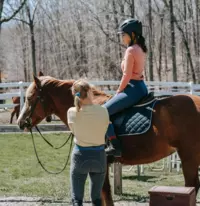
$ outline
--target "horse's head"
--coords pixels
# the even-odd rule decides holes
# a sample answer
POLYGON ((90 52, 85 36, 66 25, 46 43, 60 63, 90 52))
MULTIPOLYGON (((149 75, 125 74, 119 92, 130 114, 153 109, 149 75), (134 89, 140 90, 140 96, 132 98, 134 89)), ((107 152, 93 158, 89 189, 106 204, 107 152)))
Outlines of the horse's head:
MULTIPOLYGON (((34 77, 34 81, 28 88, 26 92, 25 104, 21 112, 17 122, 20 128, 23 129, 27 127, 32 127, 36 125, 42 121, 46 117, 54 113, 67 125, 67 110, 74 105, 74 99, 71 90, 74 80, 58 80, 52 77, 48 76, 42 76, 39 73, 40 77, 34 77)), ((94 96, 94 104, 102 104, 112 96, 106 94, 105 92, 100 91, 93 87, 92 89, 94 96)))
POLYGON ((52 113, 51 104, 51 99, 48 90, 47 92, 47 88, 43 87, 41 77, 35 77, 34 75, 34 80, 28 88, 26 92, 26 96, 24 105, 22 110, 17 121, 19 126, 21 129, 30 128, 36 125, 42 121, 45 117, 49 117, 52 113))

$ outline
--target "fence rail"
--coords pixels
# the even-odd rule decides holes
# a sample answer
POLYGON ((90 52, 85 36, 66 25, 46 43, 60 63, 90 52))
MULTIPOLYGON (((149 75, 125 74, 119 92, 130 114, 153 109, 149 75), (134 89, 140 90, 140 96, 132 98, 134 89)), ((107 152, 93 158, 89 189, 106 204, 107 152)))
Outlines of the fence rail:
MULTIPOLYGON (((191 94, 200 95, 200 84, 194 84, 191 82, 165 82, 151 81, 147 81, 146 84, 147 86, 149 91, 153 91, 156 96, 165 95, 187 94, 185 93, 191 94)), ((0 100, 7 100, 12 98, 13 97, 20 97, 20 109, 22 109, 24 102, 25 90, 30 84, 30 82, 14 82, 10 83, 0 83, 0 89, 2 88, 4 92, 5 93, 0 93, 0 100), (16 90, 18 90, 14 92, 10 92, 11 88, 16 90)), ((120 83, 120 81, 91 81, 89 82, 95 86, 118 86, 120 83)), ((17 105, 13 104, 8 103, 10 104, 0 104, 0 109, 5 108, 11 108, 17 105)), ((109 94, 114 94, 116 90, 108 90, 110 89, 104 91, 109 94)))

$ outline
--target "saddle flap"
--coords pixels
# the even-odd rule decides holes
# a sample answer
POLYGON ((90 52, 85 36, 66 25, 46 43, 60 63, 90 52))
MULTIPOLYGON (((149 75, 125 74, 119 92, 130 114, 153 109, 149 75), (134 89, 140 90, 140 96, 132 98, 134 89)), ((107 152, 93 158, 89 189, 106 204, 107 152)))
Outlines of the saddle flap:
POLYGON ((152 114, 154 106, 157 101, 157 99, 153 99, 155 100, 149 103, 150 104, 146 104, 143 106, 137 107, 133 107, 126 109, 125 110, 121 112, 111 116, 111 120, 114 126, 117 136, 132 135, 142 134, 146 132, 147 132, 151 125, 152 114))

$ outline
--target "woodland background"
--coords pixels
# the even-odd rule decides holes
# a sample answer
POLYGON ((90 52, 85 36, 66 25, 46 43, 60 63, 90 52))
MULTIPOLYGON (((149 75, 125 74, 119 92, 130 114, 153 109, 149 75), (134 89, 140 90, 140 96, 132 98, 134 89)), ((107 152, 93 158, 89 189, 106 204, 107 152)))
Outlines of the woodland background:
POLYGON ((61 79, 68 79, 87 78, 93 80, 119 80, 122 76, 120 65, 125 49, 121 44, 120 37, 117 33, 118 25, 124 20, 128 18, 136 18, 143 22, 144 35, 148 49, 145 70, 145 80, 173 81, 192 81, 200 84, 200 0, 0 0, 0 81, 10 82, 11 81, 32 81, 32 73, 36 74, 41 70, 45 75, 49 75, 61 79))

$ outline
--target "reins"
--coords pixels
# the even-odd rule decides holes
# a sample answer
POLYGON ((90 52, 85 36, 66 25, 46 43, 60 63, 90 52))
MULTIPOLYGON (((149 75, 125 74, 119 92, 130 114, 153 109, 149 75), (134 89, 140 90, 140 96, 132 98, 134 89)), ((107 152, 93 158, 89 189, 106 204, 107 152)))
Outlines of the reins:
POLYGON ((73 139, 74 136, 73 133, 70 133, 69 137, 67 139, 62 145, 58 147, 54 147, 42 134, 37 126, 35 126, 36 129, 45 142, 54 149, 59 149, 63 147, 67 144, 71 137, 71 141, 69 151, 66 162, 64 166, 60 171, 56 172, 48 171, 45 167, 40 160, 39 156, 37 151, 35 142, 32 130, 32 123, 31 118, 39 101, 40 101, 41 104, 46 115, 46 113, 44 103, 44 99, 42 97, 42 88, 40 88, 39 91, 39 95, 38 95, 36 100, 31 108, 31 110, 30 114, 28 118, 26 118, 25 125, 30 131, 34 148, 34 150, 36 157, 38 161, 38 162, 45 171, 50 174, 59 174, 64 171, 69 161, 71 151, 72 147, 73 139))

